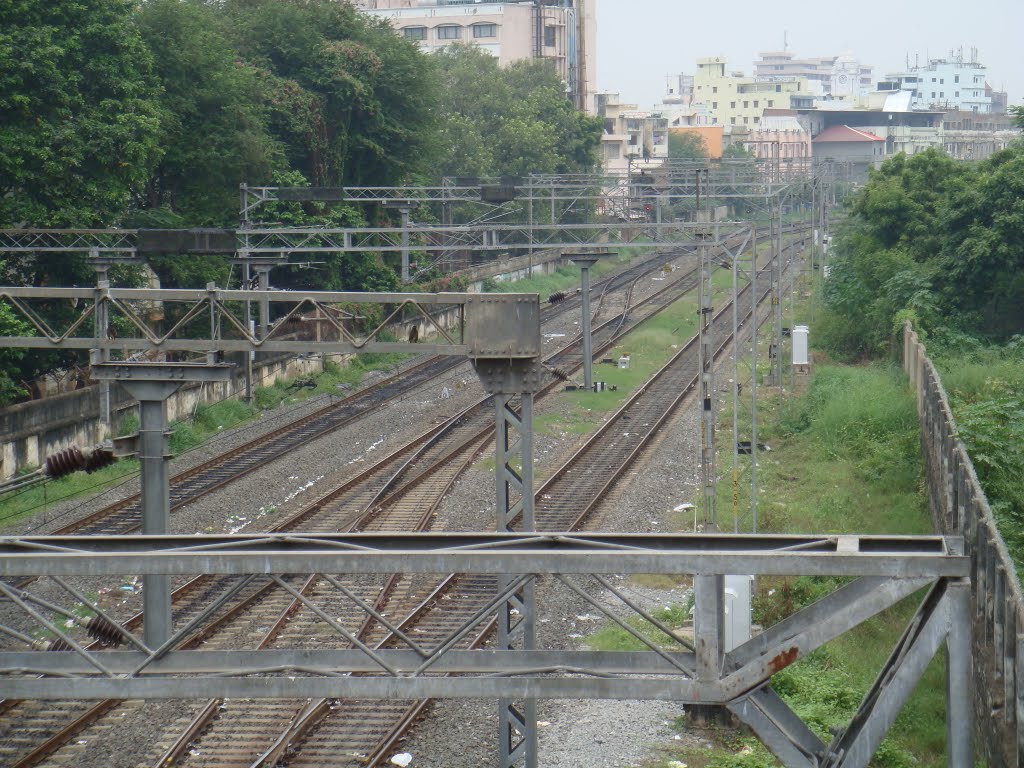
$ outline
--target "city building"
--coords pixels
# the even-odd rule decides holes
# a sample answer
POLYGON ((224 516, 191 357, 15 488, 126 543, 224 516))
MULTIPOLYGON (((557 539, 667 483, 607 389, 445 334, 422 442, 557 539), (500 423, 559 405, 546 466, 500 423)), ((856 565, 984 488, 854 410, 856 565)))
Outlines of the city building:
POLYGON ((943 147, 952 158, 963 160, 984 160, 1021 137, 1021 131, 1016 125, 1014 117, 1004 112, 980 113, 961 111, 949 111, 943 114, 943 147))
POLYGON ((761 80, 745 76, 740 72, 727 73, 727 60, 719 56, 697 59, 697 69, 694 79, 693 101, 705 105, 710 114, 712 125, 747 127, 757 126, 766 109, 789 109, 810 108, 821 91, 802 78, 761 80))
POLYGON ((992 90, 987 84, 987 68, 976 60, 978 51, 972 50, 971 60, 965 60, 961 52, 946 59, 933 59, 923 66, 908 67, 906 71, 887 74, 884 80, 879 83, 879 90, 898 91, 909 91, 912 95, 912 108, 923 110, 950 110, 979 113, 989 113, 994 111, 992 90))
POLYGON ((666 88, 662 101, 663 105, 687 107, 692 106, 694 93, 694 76, 680 73, 666 76, 666 88))
POLYGON ((758 124, 746 129, 732 129, 732 143, 738 144, 752 153, 757 158, 770 161, 769 167, 777 170, 777 176, 784 178, 794 173, 804 173, 809 166, 812 156, 812 138, 810 133, 794 115, 764 115, 758 124))
POLYGON ((760 59, 754 62, 754 75, 756 79, 768 81, 801 78, 810 83, 814 83, 824 97, 848 99, 867 93, 873 89, 872 67, 859 63, 848 51, 837 56, 799 59, 791 51, 760 52, 760 59))
POLYGON ((844 163, 850 165, 853 170, 851 177, 855 180, 864 180, 867 176, 868 168, 879 168, 886 157, 886 139, 871 132, 844 125, 833 125, 820 132, 813 140, 815 163, 844 163))
POLYGON ((626 176, 632 171, 660 166, 668 156, 668 118, 660 114, 639 110, 637 105, 622 103, 618 93, 600 93, 595 98, 596 114, 605 122, 602 137, 602 158, 605 175, 626 176))
POLYGON ((365 13, 388 21, 398 33, 417 42, 425 51, 433 51, 455 43, 474 44, 492 54, 503 66, 522 59, 546 59, 554 62, 574 101, 580 109, 593 109, 596 83, 596 0, 385 0, 354 0, 355 6, 365 13))

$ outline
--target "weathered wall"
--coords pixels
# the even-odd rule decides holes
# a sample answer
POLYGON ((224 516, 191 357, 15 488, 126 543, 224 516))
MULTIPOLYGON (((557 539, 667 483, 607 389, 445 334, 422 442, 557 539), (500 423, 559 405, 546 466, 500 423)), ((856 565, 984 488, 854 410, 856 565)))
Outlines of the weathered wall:
POLYGON ((1024 598, 1015 568, 996 526, 993 515, 964 445, 957 437, 957 430, 940 377, 908 322, 904 330, 904 366, 917 396, 930 506, 936 526, 946 535, 964 535, 966 551, 972 562, 973 663, 973 693, 976 735, 976 758, 985 762, 989 768, 1024 768, 1024 598))
MULTIPOLYGON (((75 444, 84 448, 104 439, 99 412, 99 386, 94 386, 12 406, 0 411, 0 479, 7 479, 23 468, 39 465, 46 455, 75 444)), ((244 370, 238 369, 230 382, 207 384, 190 383, 182 386, 168 401, 168 419, 172 421, 183 419, 201 402, 211 403, 244 394, 244 370)), ((277 359, 254 367, 254 385, 270 386, 279 379, 319 371, 321 364, 319 359, 277 359)), ((136 412, 136 403, 119 386, 112 386, 111 391, 114 430, 125 416, 136 412)))

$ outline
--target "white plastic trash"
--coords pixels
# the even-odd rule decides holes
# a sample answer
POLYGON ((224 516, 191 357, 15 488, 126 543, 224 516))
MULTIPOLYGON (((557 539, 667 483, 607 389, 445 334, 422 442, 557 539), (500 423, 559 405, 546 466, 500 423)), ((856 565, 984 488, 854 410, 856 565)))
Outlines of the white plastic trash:
POLYGON ((412 760, 412 755, 409 753, 401 753, 394 755, 389 762, 402 768, 405 768, 411 764, 412 760))

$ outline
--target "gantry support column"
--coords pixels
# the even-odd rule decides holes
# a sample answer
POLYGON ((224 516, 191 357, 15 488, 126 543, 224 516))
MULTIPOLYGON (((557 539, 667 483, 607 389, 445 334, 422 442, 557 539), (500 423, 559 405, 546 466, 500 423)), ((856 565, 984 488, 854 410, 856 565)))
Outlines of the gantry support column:
MULTIPOLYGON (((169 455, 166 401, 183 383, 190 381, 224 381, 230 377, 230 366, 156 363, 105 363, 94 366, 93 376, 102 382, 118 381, 139 403, 140 427, 131 450, 121 455, 137 454, 141 465, 142 535, 161 535, 169 533, 169 455)), ((165 575, 143 576, 144 642, 150 649, 160 648, 170 637, 172 632, 170 579, 165 575)))
POLYGON ((590 299, 590 268, 598 262, 601 257, 610 255, 606 253, 581 253, 568 256, 570 260, 581 268, 581 286, 582 306, 581 329, 583 348, 584 385, 587 391, 593 391, 592 354, 591 314, 590 299))
MULTIPOLYGON (((533 485, 533 396, 544 384, 548 377, 538 359, 514 360, 478 359, 475 363, 477 373, 487 391, 492 393, 495 406, 496 428, 496 485, 497 531, 504 532, 536 530, 533 485), (518 399, 519 413, 513 407, 518 399)), ((499 732, 498 763, 499 768, 538 768, 538 750, 536 701, 532 699, 521 702, 503 698, 498 703, 499 732)), ((535 586, 532 579, 510 596, 499 610, 496 646, 497 650, 534 650, 536 646, 535 586)), ((498 579, 499 593, 505 593, 514 577, 502 575, 498 579)))
MULTIPOLYGON (((109 287, 109 263, 100 261, 97 249, 90 252, 90 258, 95 260, 94 265, 96 270, 95 333, 97 340, 109 337, 109 308, 103 296, 109 287)), ((97 439, 108 439, 112 433, 112 410, 110 381, 99 381, 99 415, 101 435, 97 439)), ((106 363, 109 359, 109 351, 99 346, 92 350, 90 364, 94 366, 106 363)))

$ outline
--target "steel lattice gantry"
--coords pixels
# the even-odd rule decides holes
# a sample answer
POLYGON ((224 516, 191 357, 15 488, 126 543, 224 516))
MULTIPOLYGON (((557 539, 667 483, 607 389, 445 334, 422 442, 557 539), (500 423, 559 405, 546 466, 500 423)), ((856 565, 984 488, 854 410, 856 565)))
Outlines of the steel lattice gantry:
MULTIPOLYGON (((541 364, 540 308, 537 294, 509 294, 223 291, 212 285, 203 290, 119 289, 101 283, 96 289, 0 287, 0 301, 32 326, 37 335, 0 337, 0 348, 91 349, 95 378, 121 383, 140 403, 140 432, 120 449, 123 455, 139 455, 142 472, 142 524, 144 534, 166 534, 169 520, 166 399, 185 381, 213 381, 229 376, 228 366, 218 363, 221 352, 285 351, 291 353, 344 353, 384 351, 457 355, 471 358, 486 390, 495 396, 499 461, 496 471, 498 531, 511 531, 512 521, 522 513, 521 529, 532 529, 532 397, 549 376, 541 364), (435 340, 398 342, 381 338, 390 320, 410 312, 435 340), (284 338, 288 322, 311 318, 328 325, 336 340, 284 338), (279 323, 257 331, 244 322, 247 303, 254 300, 261 304, 261 316, 269 316, 272 305, 281 306, 279 323), (130 357, 138 352, 162 355, 173 352, 206 354, 206 363, 136 362, 130 357), (338 307, 379 305, 383 321, 358 330, 352 317, 338 307), (78 312, 58 327, 46 311, 53 301, 73 303, 78 312), (174 304, 179 305, 171 328, 156 329, 146 309, 161 306, 160 317, 174 304), (454 322, 441 319, 456 310, 454 322)), ((496 600, 503 647, 533 649, 535 607, 532 578, 503 581, 496 600)), ((511 701, 501 703, 503 765, 536 765, 536 714, 532 700, 521 705, 511 701)), ((141 647, 167 648, 174 634, 168 573, 143 575, 144 636, 141 647)))
MULTIPOLYGON (((2 538, 0 542, 0 577, 46 576, 74 600, 83 594, 69 583, 127 574, 150 576, 213 574, 281 581, 282 574, 345 573, 495 574, 503 580, 497 596, 430 649, 396 630, 394 647, 384 650, 348 646, 344 627, 333 625, 341 648, 202 651, 175 651, 175 638, 189 636, 204 620, 202 614, 174 628, 174 635, 158 647, 144 641, 97 609, 124 650, 85 648, 75 631, 45 619, 33 594, 0 581, 8 605, 2 615, 10 623, 18 609, 56 635, 70 650, 0 650, 0 696, 7 698, 394 698, 398 699, 487 697, 532 702, 544 698, 651 699, 725 706, 749 726, 787 767, 865 767, 934 655, 948 646, 948 765, 970 768, 970 710, 967 700, 970 665, 968 559, 956 537, 511 534, 267 535, 2 538), (852 721, 828 743, 808 728, 771 688, 771 676, 817 648, 922 589, 920 606, 852 721), (486 614, 498 610, 530 581, 540 578, 565 587, 641 640, 646 651, 600 652, 522 646, 458 650, 456 644, 486 614), (722 575, 737 572, 759 575, 841 576, 851 579, 839 589, 729 651, 724 647, 722 575), (635 603, 615 582, 615 576, 636 573, 693 574, 696 601, 692 644, 635 603), (662 631, 669 640, 657 643, 636 627, 662 631)), ((374 606, 347 592, 353 610, 375 617, 374 606)), ((301 599, 313 611, 325 595, 301 599)), ((399 615, 386 619, 396 628, 404 625, 399 615)), ((0 632, 16 637, 18 630, 0 625, 0 632)))

